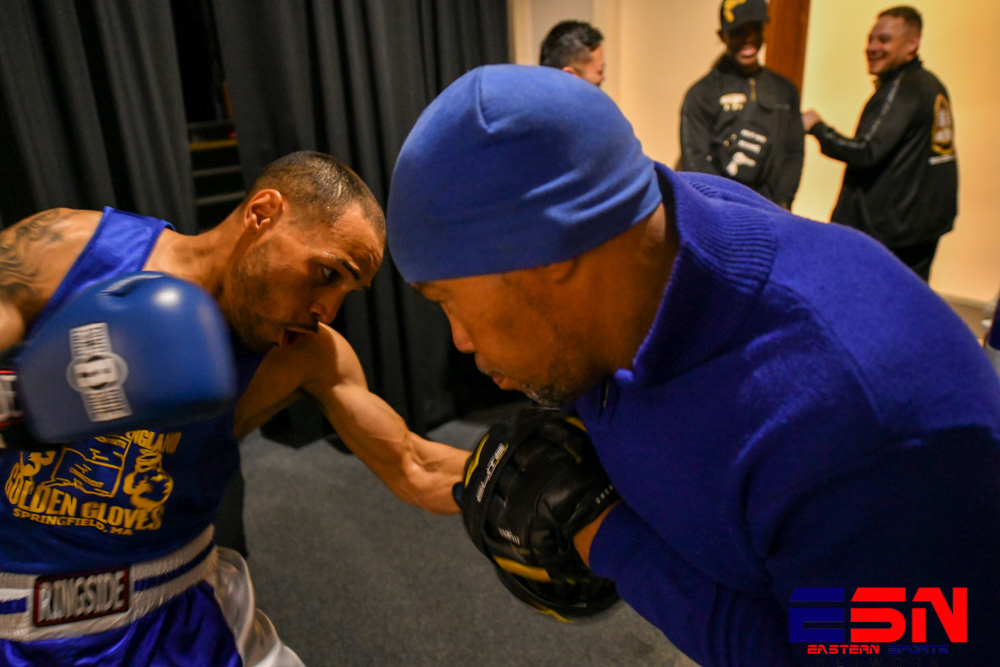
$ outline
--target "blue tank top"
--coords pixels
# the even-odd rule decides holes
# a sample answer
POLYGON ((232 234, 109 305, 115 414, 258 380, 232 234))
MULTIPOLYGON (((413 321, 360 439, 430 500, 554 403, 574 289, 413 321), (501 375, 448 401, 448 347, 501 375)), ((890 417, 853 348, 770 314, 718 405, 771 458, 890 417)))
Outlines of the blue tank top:
MULTIPOLYGON (((112 568, 155 558, 172 551, 194 538, 212 522, 228 481, 240 462, 230 411, 216 418, 161 431, 141 430, 71 443, 59 450, 39 453, 8 452, 0 455, 0 478, 5 486, 0 503, 0 571, 46 575, 112 568)), ((165 221, 107 208, 95 232, 28 333, 28 339, 61 305, 96 281, 142 269, 163 229, 173 228, 165 221)), ((247 350, 233 335, 241 394, 264 356, 247 350)))

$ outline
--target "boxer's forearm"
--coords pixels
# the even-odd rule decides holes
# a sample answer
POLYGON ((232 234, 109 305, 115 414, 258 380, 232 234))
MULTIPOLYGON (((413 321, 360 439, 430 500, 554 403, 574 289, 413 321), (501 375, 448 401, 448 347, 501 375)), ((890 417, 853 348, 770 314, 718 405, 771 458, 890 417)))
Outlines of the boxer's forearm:
POLYGON ((451 514, 460 511, 452 496, 452 488, 462 477, 469 452, 422 438, 408 429, 403 419, 382 399, 360 386, 340 386, 333 389, 329 401, 322 401, 327 416, 349 448, 402 500, 436 514, 451 514))
POLYGON ((369 391, 362 367, 353 349, 342 336, 326 326, 321 326, 316 335, 300 335, 292 345, 276 348, 268 353, 236 408, 234 415, 234 429, 237 434, 244 434, 303 393, 313 396, 346 445, 402 500, 438 514, 458 513, 458 508, 451 494, 452 488, 462 477, 468 452, 424 439, 411 432, 402 418, 387 402, 369 391))

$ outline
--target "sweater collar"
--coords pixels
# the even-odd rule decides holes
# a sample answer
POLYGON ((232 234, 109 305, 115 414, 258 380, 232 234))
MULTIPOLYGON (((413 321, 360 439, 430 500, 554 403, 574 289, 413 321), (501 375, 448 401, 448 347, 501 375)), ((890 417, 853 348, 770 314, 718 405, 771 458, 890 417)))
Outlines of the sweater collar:
POLYGON ((733 337, 756 303, 772 267, 777 241, 769 217, 784 211, 745 188, 727 179, 692 173, 676 174, 662 164, 656 164, 665 203, 673 202, 674 217, 680 240, 680 248, 653 325, 634 358, 632 370, 619 370, 615 378, 622 383, 656 384, 681 374, 719 353, 733 337))

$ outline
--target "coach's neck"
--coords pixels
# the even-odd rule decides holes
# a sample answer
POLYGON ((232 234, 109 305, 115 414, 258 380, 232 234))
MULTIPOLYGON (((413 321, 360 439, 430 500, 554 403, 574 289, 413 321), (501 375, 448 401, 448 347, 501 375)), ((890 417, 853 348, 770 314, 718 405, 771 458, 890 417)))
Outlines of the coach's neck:
POLYGON ((650 216, 623 233, 580 257, 581 269, 587 274, 593 299, 588 306, 591 310, 597 348, 595 352, 608 374, 620 368, 631 368, 635 355, 651 328, 663 297, 679 247, 679 239, 673 217, 661 203, 650 216))

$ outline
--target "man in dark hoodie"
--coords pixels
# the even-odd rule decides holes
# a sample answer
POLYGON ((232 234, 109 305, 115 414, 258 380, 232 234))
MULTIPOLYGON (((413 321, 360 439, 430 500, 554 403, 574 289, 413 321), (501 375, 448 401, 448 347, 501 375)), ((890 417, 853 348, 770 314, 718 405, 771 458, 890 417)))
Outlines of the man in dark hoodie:
POLYGON ((766 0, 725 0, 720 7, 720 38, 727 48, 709 73, 686 93, 681 116, 682 169, 727 177, 746 185, 784 208, 789 209, 799 186, 803 163, 804 135, 797 121, 800 106, 798 90, 791 81, 761 65, 758 58, 763 41, 764 24, 769 20, 766 0))

